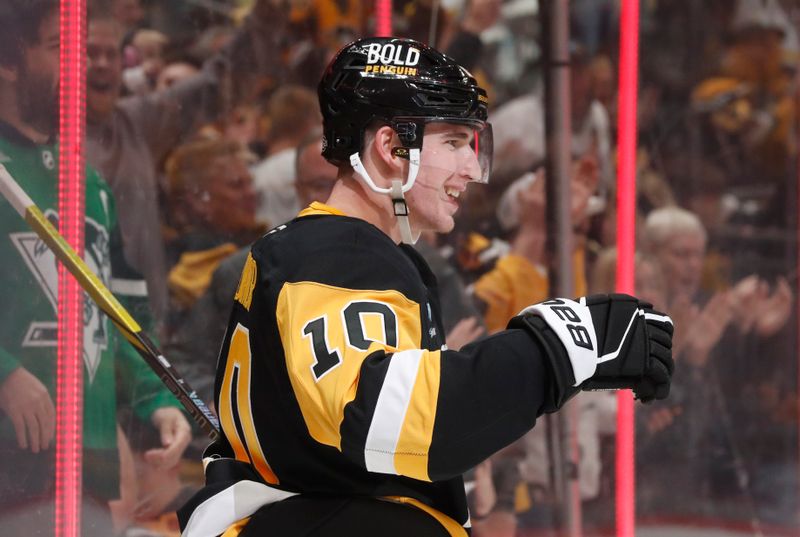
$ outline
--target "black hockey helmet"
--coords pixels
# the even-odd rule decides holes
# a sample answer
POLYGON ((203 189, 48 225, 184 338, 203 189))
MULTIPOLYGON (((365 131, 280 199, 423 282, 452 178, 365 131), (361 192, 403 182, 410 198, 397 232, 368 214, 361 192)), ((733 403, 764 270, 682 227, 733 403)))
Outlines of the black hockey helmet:
POLYGON ((492 149, 491 130, 487 123, 487 95, 470 73, 449 57, 422 43, 408 39, 385 37, 372 37, 358 40, 344 47, 329 64, 318 87, 320 106, 324 121, 323 156, 335 165, 349 164, 351 155, 361 151, 365 129, 376 121, 392 126, 404 147, 421 149, 425 124, 432 121, 441 121, 471 125, 476 131, 474 147, 481 163, 483 182, 488 179, 492 149))

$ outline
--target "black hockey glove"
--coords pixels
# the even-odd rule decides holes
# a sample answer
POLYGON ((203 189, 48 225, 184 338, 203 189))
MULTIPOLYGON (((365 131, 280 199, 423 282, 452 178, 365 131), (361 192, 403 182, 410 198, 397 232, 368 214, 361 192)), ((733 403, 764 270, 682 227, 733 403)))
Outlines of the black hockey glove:
POLYGON ((509 328, 522 328, 534 334, 544 346, 556 381, 550 404, 558 408, 580 389, 593 390, 631 388, 636 397, 644 402, 667 397, 674 365, 671 351, 672 345, 673 323, 667 315, 654 311, 651 305, 628 295, 613 294, 583 297, 574 301, 566 299, 554 299, 528 307, 509 322, 509 328))

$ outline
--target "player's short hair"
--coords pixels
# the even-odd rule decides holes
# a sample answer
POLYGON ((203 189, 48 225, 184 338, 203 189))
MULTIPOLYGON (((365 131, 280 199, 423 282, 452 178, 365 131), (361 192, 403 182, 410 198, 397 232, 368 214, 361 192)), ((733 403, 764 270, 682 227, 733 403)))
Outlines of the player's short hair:
POLYGON ((22 65, 25 49, 38 44, 40 37, 40 32, 43 21, 58 9, 58 0, 3 0, 0 4, 0 52, 0 64, 9 67, 18 67, 22 65))
POLYGON ((647 215, 643 231, 643 244, 645 251, 653 253, 675 235, 681 233, 695 234, 707 238, 707 233, 699 218, 693 213, 676 206, 669 206, 654 210, 647 215))

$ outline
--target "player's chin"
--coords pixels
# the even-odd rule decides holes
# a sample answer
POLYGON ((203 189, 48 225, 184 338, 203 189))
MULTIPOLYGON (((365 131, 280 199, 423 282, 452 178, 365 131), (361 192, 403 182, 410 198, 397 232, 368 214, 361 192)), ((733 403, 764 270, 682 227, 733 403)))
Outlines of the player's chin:
POLYGON ((452 216, 444 216, 436 223, 435 230, 438 233, 447 233, 451 232, 454 228, 455 224, 454 220, 452 216))

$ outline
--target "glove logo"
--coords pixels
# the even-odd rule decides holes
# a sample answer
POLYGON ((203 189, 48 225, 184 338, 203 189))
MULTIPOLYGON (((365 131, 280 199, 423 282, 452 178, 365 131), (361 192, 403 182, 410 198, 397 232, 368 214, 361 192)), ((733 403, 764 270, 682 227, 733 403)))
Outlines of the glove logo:
POLYGON ((566 352, 572 365, 575 381, 574 386, 578 386, 595 373, 599 347, 590 310, 584 303, 561 298, 556 298, 525 308, 519 315, 531 314, 541 317, 553 331, 566 352))
POLYGON ((565 325, 575 345, 593 351, 594 349, 589 332, 585 326, 581 324, 581 320, 577 313, 561 299, 553 299, 542 303, 542 305, 547 306, 557 315, 559 319, 566 322, 565 325))

